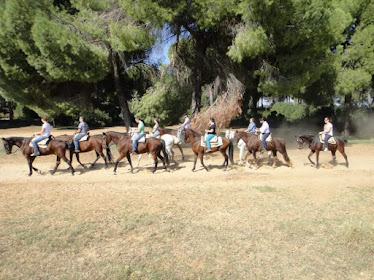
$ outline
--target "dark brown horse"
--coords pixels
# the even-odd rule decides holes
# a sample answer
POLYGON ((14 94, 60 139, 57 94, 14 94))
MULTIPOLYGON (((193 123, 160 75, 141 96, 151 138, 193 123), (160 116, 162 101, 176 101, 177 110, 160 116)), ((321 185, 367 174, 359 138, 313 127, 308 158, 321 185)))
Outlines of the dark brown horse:
MULTIPOLYGON (((4 148, 7 154, 12 154, 12 148, 14 145, 18 147, 27 160, 29 167, 29 172, 28 176, 32 176, 32 170, 37 171, 35 172, 42 173, 38 169, 32 166, 32 164, 36 157, 29 156, 34 152, 33 148, 29 146, 30 142, 33 138, 15 137, 11 137, 7 138, 2 138, 4 148)), ((56 164, 55 168, 51 172, 51 174, 54 174, 60 164, 60 160, 61 158, 67 163, 73 176, 74 172, 75 172, 70 162, 65 155, 66 151, 69 147, 70 144, 67 142, 55 139, 48 142, 47 148, 39 148, 41 156, 55 154, 57 157, 56 164)))
MULTIPOLYGON (((256 168, 258 166, 256 156, 256 152, 262 148, 262 144, 258 136, 254 134, 247 133, 242 131, 236 131, 234 139, 237 141, 241 138, 246 144, 249 152, 253 154, 255 161, 256 168)), ((287 153, 285 144, 283 139, 276 137, 272 136, 272 140, 269 142, 267 142, 267 148, 266 150, 271 152, 273 159, 272 167, 276 167, 277 153, 278 151, 282 154, 284 159, 290 168, 292 165, 287 153)), ((270 156, 269 159, 270 161, 270 156)))
MULTIPOLYGON (((169 165, 168 155, 167 155, 163 141, 159 139, 155 138, 147 138, 145 143, 138 143, 138 154, 149 153, 152 155, 154 162, 154 167, 152 173, 156 171, 158 163, 158 158, 160 158, 163 164, 165 170, 167 170, 167 165, 169 165), (160 155, 162 150, 164 157, 160 155)), ((120 133, 112 133, 111 139, 116 144, 118 149, 119 155, 118 159, 115 162, 114 173, 115 175, 119 162, 126 156, 131 168, 131 172, 133 172, 133 168, 130 155, 132 152, 132 143, 131 136, 123 134, 124 135, 120 135, 120 133)))
MULTIPOLYGON (((203 158, 205 151, 204 147, 200 145, 201 141, 201 135, 195 131, 191 129, 184 129, 183 132, 184 132, 184 136, 185 142, 190 143, 191 145, 192 150, 194 153, 194 163, 192 171, 194 171, 196 167, 196 163, 198 156, 200 159, 200 161, 203 167, 208 171, 210 170, 204 165, 203 158)), ((223 156, 225 159, 223 165, 226 171, 228 164, 228 160, 230 159, 231 164, 234 164, 233 157, 233 146, 232 141, 225 137, 222 137, 222 142, 223 142, 222 146, 212 148, 212 151, 208 153, 213 153, 219 151, 220 151, 223 156), (227 148, 229 148, 229 157, 226 153, 227 148)))
MULTIPOLYGON (((320 142, 319 135, 315 136, 316 135, 301 135, 296 137, 296 139, 299 149, 303 148, 304 144, 308 144, 311 151, 308 156, 309 161, 318 168, 319 168, 319 152, 324 149, 324 144, 320 142), (311 159, 311 157, 315 152, 316 154, 316 163, 314 163, 311 159)), ((345 141, 337 137, 335 137, 336 144, 333 144, 329 143, 327 148, 331 151, 333 164, 334 163, 336 162, 336 150, 338 150, 344 157, 346 164, 347 169, 349 166, 347 155, 345 153, 345 141)))
MULTIPOLYGON (((103 152, 103 148, 106 148, 108 145, 103 144, 103 138, 104 138, 105 143, 106 137, 105 135, 93 135, 95 136, 90 136, 88 140, 86 141, 80 141, 79 144, 80 149, 81 153, 74 153, 76 154, 76 158, 78 162, 81 166, 86 167, 80 161, 79 154, 82 153, 88 152, 94 150, 96 154, 96 159, 91 163, 90 167, 92 168, 100 157, 100 155, 103 159, 105 163, 105 168, 108 168, 108 164, 107 159, 104 154, 103 152)), ((60 140, 69 142, 70 161, 72 162, 73 155, 74 151, 74 147, 73 140, 74 135, 68 135, 64 134, 66 135, 61 135, 54 138, 60 140)))
MULTIPOLYGON (((178 138, 178 130, 174 129, 166 128, 160 128, 160 134, 161 136, 165 134, 169 134, 174 136, 178 138)), ((181 148, 180 144, 174 144, 177 145, 182 155, 182 160, 184 160, 185 159, 182 148, 181 148)), ((179 140, 181 140, 180 138, 179 140)))

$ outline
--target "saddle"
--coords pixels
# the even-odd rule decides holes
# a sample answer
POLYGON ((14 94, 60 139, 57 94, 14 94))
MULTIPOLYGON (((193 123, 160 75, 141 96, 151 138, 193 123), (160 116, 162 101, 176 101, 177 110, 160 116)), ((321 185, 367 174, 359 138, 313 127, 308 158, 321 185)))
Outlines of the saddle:
MULTIPOLYGON (((51 140, 53 140, 54 137, 51 134, 49 137, 44 139, 37 143, 37 146, 40 148, 47 148, 48 145, 51 140)), ((33 147, 32 142, 32 140, 33 140, 39 136, 35 136, 30 142, 29 145, 31 147, 33 147)))
MULTIPOLYGON (((223 142, 222 141, 222 137, 218 137, 215 135, 210 141, 211 147, 213 148, 222 146, 223 142)), ((203 147, 206 147, 206 140, 207 134, 205 134, 204 137, 201 137, 201 141, 200 145, 203 147)))
MULTIPOLYGON (((330 137, 328 141, 328 143, 332 144, 336 144, 336 142, 335 137, 330 137)), ((325 137, 325 133, 323 133, 319 135, 320 141, 322 143, 324 143, 325 137)))
POLYGON ((88 135, 87 133, 86 135, 82 137, 79 141, 80 142, 84 141, 88 141, 90 137, 89 133, 88 135))
MULTIPOLYGON (((272 135, 270 132, 270 134, 266 139, 265 141, 267 142, 271 142, 272 140, 272 135)), ((260 133, 259 136, 259 140, 262 141, 263 134, 260 133)))

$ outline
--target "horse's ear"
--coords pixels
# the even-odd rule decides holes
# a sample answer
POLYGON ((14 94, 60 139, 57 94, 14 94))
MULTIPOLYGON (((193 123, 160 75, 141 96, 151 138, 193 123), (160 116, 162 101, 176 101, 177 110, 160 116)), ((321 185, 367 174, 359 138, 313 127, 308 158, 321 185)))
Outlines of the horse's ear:
POLYGON ((236 133, 240 131, 236 130, 236 133))
POLYGON ((101 133, 105 136, 106 136, 108 135, 104 132, 101 133))

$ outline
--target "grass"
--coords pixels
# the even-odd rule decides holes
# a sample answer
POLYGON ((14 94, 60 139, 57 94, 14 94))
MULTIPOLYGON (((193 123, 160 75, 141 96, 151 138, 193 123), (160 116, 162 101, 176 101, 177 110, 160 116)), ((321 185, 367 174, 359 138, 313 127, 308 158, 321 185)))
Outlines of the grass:
MULTIPOLYGON (((374 269, 374 218, 371 211, 357 213, 357 209, 372 209, 372 200, 362 200, 361 193, 354 188, 347 188, 341 198, 325 203, 295 196, 290 189, 279 189, 268 185, 249 188, 244 185, 202 189, 198 186, 190 185, 185 188, 167 189, 143 189, 129 192, 124 190, 84 185, 54 194, 55 189, 47 187, 35 194, 35 188, 17 185, 24 191, 12 196, 12 188, 7 189, 12 200, 2 212, 0 232, 0 279, 358 279, 371 279, 374 269)), ((369 197, 374 197, 374 190, 367 188, 364 193, 369 197)))

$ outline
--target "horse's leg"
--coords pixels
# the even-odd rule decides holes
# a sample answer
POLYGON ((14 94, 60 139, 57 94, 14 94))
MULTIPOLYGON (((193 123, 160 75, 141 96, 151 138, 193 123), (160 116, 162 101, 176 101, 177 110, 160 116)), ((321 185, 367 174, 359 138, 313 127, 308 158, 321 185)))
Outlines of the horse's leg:
POLYGON ((159 157, 162 162, 165 170, 167 170, 166 161, 166 160, 161 154, 161 150, 160 150, 157 155, 158 159, 159 157))
POLYGON ((194 152, 194 163, 192 171, 194 171, 196 166, 196 162, 197 160, 198 154, 194 152))
POLYGON ((60 164, 60 158, 58 155, 56 161, 56 166, 55 167, 51 172, 52 175, 55 174, 55 173, 57 169, 60 164))
POLYGON ((335 164, 336 164, 336 150, 331 149, 333 150, 331 150, 332 158, 332 163, 335 164))
POLYGON ((244 146, 240 146, 239 159, 238 165, 239 164, 243 164, 243 156, 245 148, 245 146, 243 147, 244 146))
POLYGON ((34 161, 36 158, 37 157, 31 157, 31 163, 32 169, 35 171, 39 173, 37 174, 41 174, 41 171, 40 170, 36 168, 32 165, 34 161))
POLYGON ((316 167, 318 170, 319 166, 319 152, 321 151, 317 150, 316 151, 316 167))
POLYGON ((256 155, 256 150, 252 151, 252 152, 254 160, 255 168, 258 169, 259 167, 258 168, 258 163, 256 155))
POLYGON ((140 161, 143 155, 144 154, 139 154, 138 156, 137 163, 135 168, 139 168, 140 161))
POLYGON ((308 156, 308 160, 314 165, 316 164, 312 161, 311 157, 315 152, 315 150, 311 150, 311 151, 308 156))
POLYGON ((70 170, 71 168, 71 173, 73 176, 75 171, 71 163, 66 157, 64 154, 62 158, 68 165, 69 167, 70 170))
POLYGON ((276 167, 277 155, 277 151, 275 150, 272 151, 273 158, 273 162, 272 167, 275 168, 276 167))
MULTIPOLYGON (((77 160, 80 165, 84 168, 86 168, 86 166, 85 165, 81 163, 79 155, 79 153, 75 153, 76 157, 77 160)), ((71 162, 72 164, 72 161, 71 162)))
POLYGON ((154 162, 154 170, 153 168, 152 173, 156 173, 155 172, 157 168, 158 163, 157 154, 156 153, 152 153, 152 155, 154 162))
POLYGON ((223 162, 223 166, 225 167, 225 170, 227 170, 228 164, 228 155, 226 154, 226 150, 220 150, 221 153, 225 159, 224 164, 223 162))
POLYGON ((346 166, 348 169, 349 165, 347 155, 345 154, 344 147, 341 149, 339 149, 339 151, 343 156, 346 162, 346 166))
POLYGON ((92 162, 90 167, 92 168, 92 166, 93 168, 96 162, 97 162, 100 157, 99 153, 95 150, 96 156, 96 160, 95 158, 94 162, 92 162))
POLYGON ((105 163, 105 169, 109 168, 108 167, 108 164, 107 159, 105 155, 102 150, 101 150, 99 154, 100 154, 103 159, 105 163))
POLYGON ((200 161, 202 165, 206 170, 206 171, 210 171, 209 170, 204 164, 203 159, 203 153, 199 153, 199 155, 200 161))
POLYGON ((27 159, 27 160, 29 167, 29 172, 28 176, 31 176, 32 174, 32 161, 30 156, 28 154, 27 159))
POLYGON ((129 163, 131 169, 131 173, 133 173, 133 168, 130 154, 128 152, 126 156, 129 163))
POLYGON ((182 160, 184 160, 185 159, 182 148, 181 148, 180 144, 176 144, 178 147, 182 155, 182 160))
POLYGON ((170 148, 171 157, 171 161, 173 162, 177 162, 174 160, 174 156, 175 154, 172 148, 170 148))
MULTIPOLYGON (((118 159, 116 160, 113 172, 114 175, 116 175, 116 173, 117 167, 120 161, 124 158, 124 154, 122 153, 120 153, 118 159)), ((131 156, 127 155, 127 157, 131 166, 131 168, 132 170, 131 159, 128 158, 131 156)))

